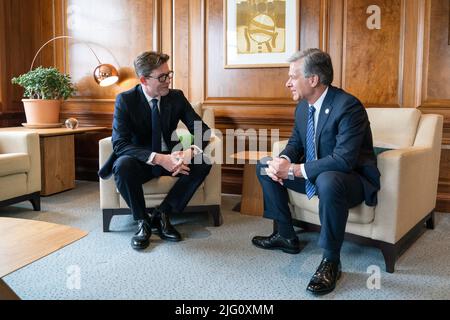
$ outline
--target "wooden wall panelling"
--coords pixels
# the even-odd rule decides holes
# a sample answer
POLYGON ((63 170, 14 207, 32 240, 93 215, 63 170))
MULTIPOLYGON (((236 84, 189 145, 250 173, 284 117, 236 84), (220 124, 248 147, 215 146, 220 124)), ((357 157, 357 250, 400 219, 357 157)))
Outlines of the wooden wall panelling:
POLYGON ((418 107, 418 82, 417 73, 421 73, 423 38, 422 40, 423 33, 422 33, 424 24, 422 12, 423 8, 423 1, 421 6, 420 1, 405 1, 403 9, 404 9, 404 21, 402 30, 403 38, 402 44, 404 48, 401 59, 403 62, 403 80, 400 87, 402 91, 401 97, 402 97, 401 105, 404 107, 418 107))
POLYGON ((190 0, 189 3, 189 49, 189 59, 188 64, 191 66, 189 72, 189 89, 188 96, 191 101, 204 101, 205 90, 204 92, 205 63, 204 65, 205 57, 205 0, 190 0))
POLYGON ((6 57, 5 52, 6 48, 5 39, 6 28, 5 19, 5 3, 3 0, 0 4, 0 128, 2 124, 1 116, 3 112, 3 107, 5 98, 5 94, 7 86, 6 81, 6 73, 5 69, 6 65, 6 57))
MULTIPOLYGON (((204 100, 206 106, 214 108, 216 117, 216 126, 224 135, 227 129, 279 129, 281 136, 285 138, 289 136, 292 128, 295 102, 292 101, 290 93, 285 87, 287 78, 288 68, 238 68, 234 69, 224 68, 224 0, 214 0, 205 2, 205 23, 204 46, 205 50, 204 65, 204 100)), ((304 0, 299 2, 302 27, 308 28, 311 32, 310 38, 300 30, 300 35, 305 35, 304 39, 300 36, 300 46, 319 46, 321 2, 304 0)), ((240 193, 242 181, 242 165, 235 165, 223 164, 223 182, 222 187, 225 193, 233 191, 240 193)))
POLYGON ((328 4, 328 19, 329 17, 328 26, 327 51, 330 55, 332 60, 333 65, 334 75, 333 85, 340 87, 342 86, 342 73, 343 53, 343 38, 344 30, 343 32, 344 22, 344 0, 331 0, 328 4))
POLYGON ((81 126, 104 126, 110 129, 101 133, 85 135, 76 138, 76 177, 81 179, 96 180, 98 167, 98 139, 111 135, 112 120, 116 95, 135 86, 138 82, 134 71, 133 62, 136 56, 144 51, 153 50, 155 46, 164 46, 167 41, 163 41, 164 37, 172 37, 163 32, 163 28, 155 29, 154 21, 171 23, 171 19, 164 19, 160 16, 166 11, 168 1, 154 0, 130 0, 115 2, 104 0, 89 1, 85 0, 63 0, 60 8, 56 9, 55 27, 61 29, 63 34, 71 36, 76 40, 65 41, 62 57, 58 57, 56 62, 64 65, 66 70, 70 72, 78 90, 77 95, 64 103, 61 113, 61 122, 70 117, 77 117, 81 126), (99 87, 92 78, 92 72, 98 63, 84 42, 90 45, 102 63, 110 63, 116 66, 119 72, 119 83, 109 87, 99 87), (98 20, 92 18, 92 11, 103 12, 105 19, 98 20))
MULTIPOLYGON (((163 52, 170 55, 171 59, 168 65, 172 65, 173 61, 174 51, 174 25, 175 21, 174 17, 174 11, 175 3, 178 3, 180 1, 170 0, 159 0, 161 9, 160 12, 161 19, 160 17, 161 24, 160 22, 161 31, 159 35, 158 34, 160 45, 159 51, 163 52)), ((156 14, 153 17, 154 20, 156 18, 156 14)), ((153 48, 153 50, 158 50, 157 48, 153 48)), ((186 0, 182 0, 182 2, 186 0)))
POLYGON ((300 3, 300 49, 302 50, 308 48, 321 48, 321 8, 323 4, 322 1, 312 0, 301 0, 300 3))
POLYGON ((190 14, 189 1, 175 1, 174 6, 173 16, 176 17, 173 21, 173 57, 172 62, 174 71, 176 76, 173 80, 173 87, 182 90, 189 97, 190 77, 190 66, 189 62, 191 57, 190 50, 190 34, 193 30, 190 30, 190 14))
POLYGON ((402 4, 402 0, 345 0, 344 5, 344 38, 343 71, 342 85, 344 89, 355 95, 367 106, 382 106, 399 107, 401 103, 401 92, 399 88, 402 68, 400 59, 401 53, 401 42, 402 4), (381 29, 369 30, 365 24, 369 15, 365 12, 370 5, 378 5, 381 10, 381 29))
POLYGON ((450 80, 450 45, 448 42, 448 30, 450 23, 450 5, 449 1, 433 0, 426 0, 421 2, 420 21, 423 21, 419 36, 421 36, 422 44, 421 50, 423 50, 417 73, 417 99, 420 110, 425 113, 433 113, 442 114, 444 118, 443 138, 441 154, 440 170, 437 201, 436 210, 450 213, 450 167, 449 163, 450 155, 450 90, 448 84, 450 80))
POLYGON ((241 100, 246 98, 255 102, 274 99, 283 100, 284 104, 292 104, 288 90, 283 86, 286 81, 287 68, 269 68, 247 69, 243 68, 237 69, 224 69, 224 25, 223 0, 212 0, 206 2, 206 40, 205 47, 206 52, 205 63, 206 67, 205 72, 205 102, 209 104, 223 103, 230 104, 242 104, 241 100))
POLYGON ((425 21, 424 44, 424 58, 421 103, 421 107, 450 107, 450 73, 450 45, 448 41, 449 18, 450 5, 449 1, 435 0, 427 0, 425 3, 425 21))
POLYGON ((11 79, 29 70, 32 59, 37 49, 37 44, 40 37, 41 27, 37 21, 37 16, 45 13, 41 12, 40 1, 26 0, 4 0, 1 4, 3 14, 1 22, 3 25, 1 38, 3 45, 0 59, 3 66, 1 76, 2 80, 2 113, 0 116, 0 126, 16 126, 25 121, 23 106, 21 100, 23 96, 23 89, 16 85, 11 85, 11 79))

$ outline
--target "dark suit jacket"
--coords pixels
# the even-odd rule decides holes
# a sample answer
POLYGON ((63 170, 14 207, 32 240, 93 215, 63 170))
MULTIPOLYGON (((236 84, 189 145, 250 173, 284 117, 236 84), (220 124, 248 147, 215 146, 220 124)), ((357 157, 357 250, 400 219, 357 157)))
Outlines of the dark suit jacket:
MULTIPOLYGON (((112 135, 113 153, 100 170, 98 175, 104 179, 108 178, 112 173, 112 168, 115 160, 122 155, 126 155, 134 157, 143 162, 147 162, 149 157, 152 152, 152 131, 151 108, 143 92, 141 85, 138 85, 132 89, 122 93, 117 96, 115 104, 112 135)), ((209 141, 210 135, 209 127, 203 122, 198 114, 194 110, 186 98, 181 90, 172 90, 172 88, 166 96, 161 97, 160 106, 161 132, 164 140, 170 152, 180 141, 177 139, 171 140, 172 134, 176 129, 179 121, 181 120, 192 134, 194 134, 194 121, 200 121, 202 130, 202 143, 198 143, 198 147, 205 148, 209 141)), ((195 139, 195 142, 201 139, 195 139)))
MULTIPOLYGON (((358 99, 340 89, 330 86, 320 111, 316 132, 316 142, 317 160, 305 163, 305 170, 310 181, 314 183, 317 177, 323 172, 330 171, 350 172, 355 171, 360 177, 364 187, 365 203, 371 207, 377 204, 377 192, 380 188, 380 174, 377 167, 376 158, 373 149, 372 135, 366 110, 358 99)), ((288 156, 293 163, 300 163, 305 161, 304 156, 306 141, 306 134, 308 114, 308 102, 304 100, 297 105, 295 113, 295 124, 292 134, 286 147, 280 154, 288 156)))

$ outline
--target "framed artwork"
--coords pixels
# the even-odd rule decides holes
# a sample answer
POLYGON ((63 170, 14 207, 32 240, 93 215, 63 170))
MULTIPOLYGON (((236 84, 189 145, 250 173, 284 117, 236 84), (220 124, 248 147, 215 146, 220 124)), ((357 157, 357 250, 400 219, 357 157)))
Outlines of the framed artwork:
POLYGON ((224 10, 225 68, 250 68, 273 67, 288 67, 287 59, 299 49, 299 7, 298 0, 224 0, 224 10))

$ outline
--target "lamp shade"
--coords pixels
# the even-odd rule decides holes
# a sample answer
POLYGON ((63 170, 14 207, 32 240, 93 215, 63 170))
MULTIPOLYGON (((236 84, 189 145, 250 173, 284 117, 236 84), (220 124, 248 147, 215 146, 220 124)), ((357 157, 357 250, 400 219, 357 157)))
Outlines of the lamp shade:
MULTIPOLYGON (((83 41, 78 41, 86 45, 97 60, 99 64, 95 69, 93 73, 94 78, 97 84, 103 87, 109 86, 115 84, 119 79, 119 75, 117 69, 113 65, 109 64, 105 64, 101 63, 98 57, 93 50, 87 43, 83 41)), ((49 40, 45 43, 40 48, 35 55, 32 62, 30 68, 30 72, 32 69, 35 61, 38 55, 45 46, 51 42, 55 40, 62 39, 75 39, 70 36, 58 36, 49 40)))
POLYGON ((113 84, 117 82, 119 78, 117 69, 112 65, 110 64, 99 64, 95 69, 93 73, 94 78, 97 83, 98 84, 103 87, 112 85, 113 84))

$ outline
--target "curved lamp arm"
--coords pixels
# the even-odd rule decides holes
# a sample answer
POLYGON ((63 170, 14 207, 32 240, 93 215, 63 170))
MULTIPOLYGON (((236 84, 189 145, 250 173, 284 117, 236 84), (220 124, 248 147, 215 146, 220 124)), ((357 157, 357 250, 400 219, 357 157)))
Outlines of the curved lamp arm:
MULTIPOLYGON (((117 82, 119 78, 118 77, 118 71, 113 65, 109 64, 102 64, 100 60, 91 47, 85 42, 77 40, 86 45, 95 57, 97 60, 99 65, 94 69, 93 75, 96 82, 101 86, 109 86, 117 82)), ((58 36, 49 40, 41 46, 35 55, 32 62, 30 67, 30 71, 32 70, 36 59, 39 54, 46 45, 55 40, 66 38, 69 39, 76 39, 70 36, 58 36)))

